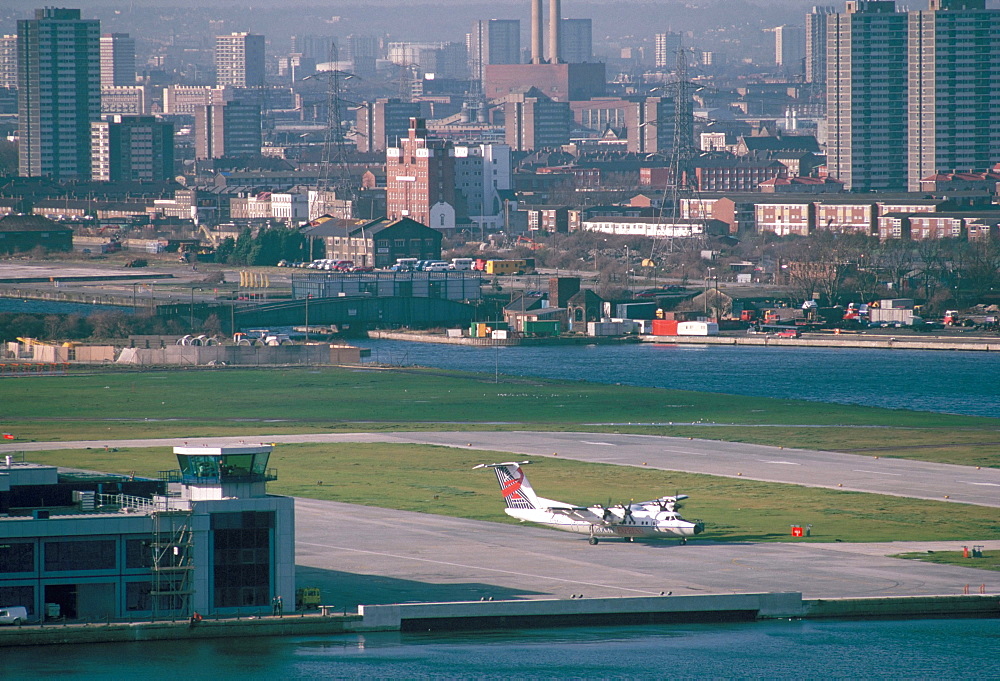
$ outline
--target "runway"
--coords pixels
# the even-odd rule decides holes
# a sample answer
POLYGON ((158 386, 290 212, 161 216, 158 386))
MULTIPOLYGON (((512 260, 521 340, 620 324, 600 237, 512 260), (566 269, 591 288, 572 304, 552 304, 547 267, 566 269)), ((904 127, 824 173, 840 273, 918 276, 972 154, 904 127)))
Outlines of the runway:
MULTIPOLYGON (((276 435, 254 436, 253 443, 307 443, 384 442, 430 444, 508 453, 514 457, 558 456, 567 459, 668 470, 932 500, 1000 508, 1000 469, 969 467, 901 459, 708 440, 624 434, 524 431, 466 431, 458 432, 416 432, 276 435)), ((204 438, 22 443, 0 444, 0 454, 7 452, 79 448, 176 446, 185 442, 192 446, 241 443, 237 436, 204 438)))

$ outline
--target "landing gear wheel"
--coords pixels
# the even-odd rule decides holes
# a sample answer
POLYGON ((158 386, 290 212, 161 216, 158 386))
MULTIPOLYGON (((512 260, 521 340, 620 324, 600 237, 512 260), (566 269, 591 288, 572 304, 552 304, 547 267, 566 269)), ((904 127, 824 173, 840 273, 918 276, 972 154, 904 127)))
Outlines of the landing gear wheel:
POLYGON ((629 543, 633 543, 634 541, 634 537, 627 537, 626 540, 629 543))
POLYGON ((686 538, 681 538, 680 540, 680 544, 682 545, 686 545, 687 541, 686 538))
POLYGON ((599 540, 595 537, 590 537, 588 541, 590 545, 597 545, 599 540))

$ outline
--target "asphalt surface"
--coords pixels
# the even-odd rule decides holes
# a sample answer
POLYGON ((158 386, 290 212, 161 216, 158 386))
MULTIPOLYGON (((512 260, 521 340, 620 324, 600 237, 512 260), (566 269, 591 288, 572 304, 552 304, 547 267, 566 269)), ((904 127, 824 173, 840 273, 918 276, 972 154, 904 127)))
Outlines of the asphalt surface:
MULTIPOLYGON (((1000 508, 1000 469, 968 467, 900 459, 707 440, 623 434, 551 432, 499 431, 495 432, 425 432, 274 435, 255 436, 252 442, 281 443, 330 442, 383 442, 428 444, 477 449, 510 454, 514 458, 552 456, 578 460, 748 479, 995 507, 1000 508)), ((176 439, 46 442, 0 444, 0 452, 80 448, 174 446, 183 442, 176 439)), ((240 443, 239 437, 214 437, 185 439, 190 445, 240 443)), ((492 458, 496 454, 484 455, 484 463, 493 463, 492 458)))
MULTIPOLYGON (((696 538, 684 546, 673 540, 628 543, 609 539, 591 547, 583 536, 527 525, 507 525, 300 498, 296 500, 296 557, 298 585, 321 587, 324 603, 351 610, 359 604, 582 596, 595 597, 771 591, 800 591, 808 598, 940 595, 1000 591, 1000 573, 887 557, 904 552, 960 550, 958 542, 906 542, 875 544, 823 543, 717 543, 696 538)), ((508 452, 515 458, 557 455, 566 458, 724 475, 821 487, 835 487, 877 493, 940 499, 950 492, 951 501, 1000 507, 1000 471, 844 454, 650 436, 573 433, 467 433, 319 434, 256 437, 250 442, 413 442, 508 452)), ((237 437, 212 438, 18 443, 0 444, 0 453, 90 447, 134 447, 244 443, 237 437)), ((999 540, 981 542, 987 552, 1000 550, 999 540)))
MULTIPOLYGON (((971 593, 1000 591, 1000 573, 886 557, 903 552, 960 549, 956 543, 825 544, 801 543, 716 543, 694 539, 683 546, 672 540, 629 543, 609 540, 590 547, 585 537, 527 525, 515 526, 305 499, 296 499, 296 557, 298 585, 320 587, 324 603, 352 610, 359 604, 369 604, 523 598, 616 597, 654 595, 670 592, 675 595, 800 591, 807 598, 866 597, 963 594, 967 585, 971 593)), ((1000 541, 985 542, 986 551, 1000 550, 1000 541)))

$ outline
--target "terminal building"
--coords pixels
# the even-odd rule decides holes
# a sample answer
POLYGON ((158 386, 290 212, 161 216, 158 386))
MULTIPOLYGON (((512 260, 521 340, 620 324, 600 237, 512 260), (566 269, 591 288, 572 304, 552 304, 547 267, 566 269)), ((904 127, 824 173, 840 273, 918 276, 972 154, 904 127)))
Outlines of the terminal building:
POLYGON ((228 447, 175 447, 179 470, 161 471, 160 480, 63 471, 51 466, 15 461, 9 456, 0 465, 0 604, 26 607, 32 620, 84 621, 219 614, 251 614, 271 612, 275 597, 291 607, 295 602, 294 507, 292 498, 266 494, 266 483, 277 476, 267 465, 272 446, 240 446, 228 447))

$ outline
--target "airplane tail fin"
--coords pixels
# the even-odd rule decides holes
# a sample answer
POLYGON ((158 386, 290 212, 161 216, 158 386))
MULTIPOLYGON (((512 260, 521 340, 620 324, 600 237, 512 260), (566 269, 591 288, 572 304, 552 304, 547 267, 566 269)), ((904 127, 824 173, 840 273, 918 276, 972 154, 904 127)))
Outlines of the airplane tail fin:
POLYGON ((484 468, 493 468, 497 477, 499 485, 507 507, 519 509, 535 509, 540 507, 537 496, 531 486, 521 466, 529 464, 530 460, 521 462, 513 462, 486 464, 481 464, 474 467, 475 469, 484 468))

